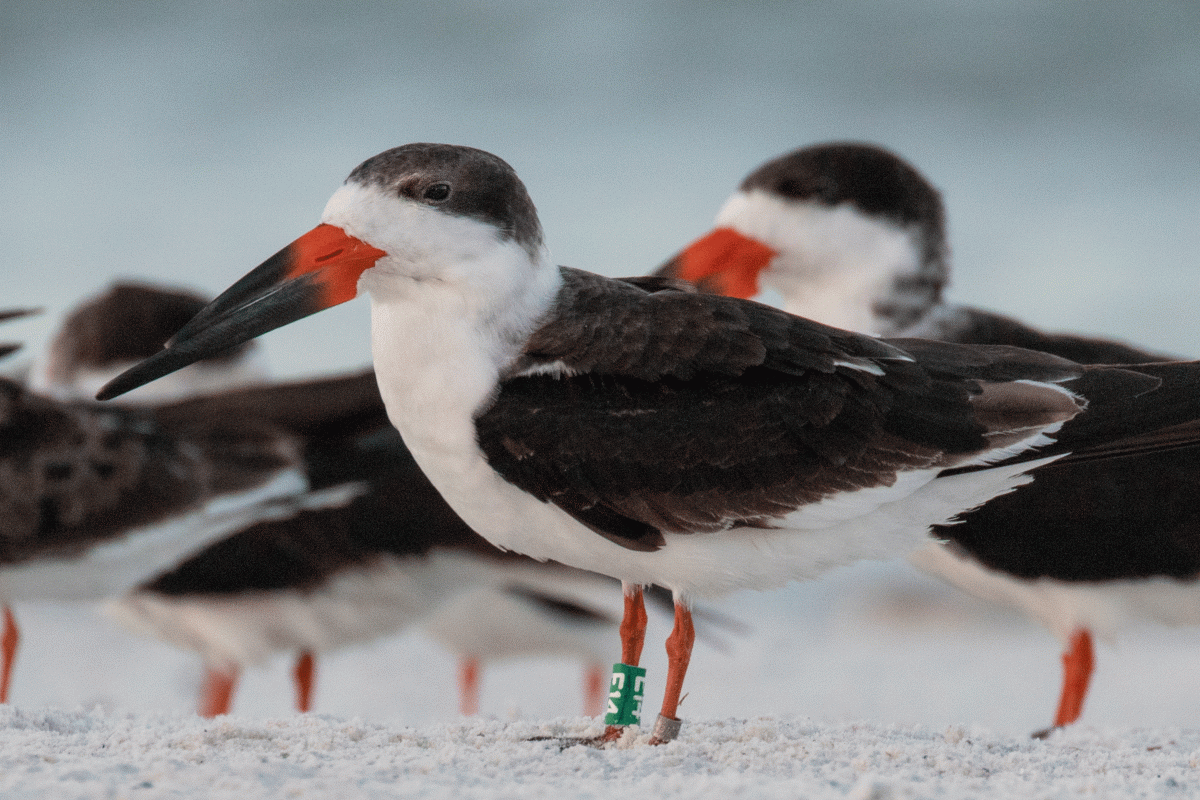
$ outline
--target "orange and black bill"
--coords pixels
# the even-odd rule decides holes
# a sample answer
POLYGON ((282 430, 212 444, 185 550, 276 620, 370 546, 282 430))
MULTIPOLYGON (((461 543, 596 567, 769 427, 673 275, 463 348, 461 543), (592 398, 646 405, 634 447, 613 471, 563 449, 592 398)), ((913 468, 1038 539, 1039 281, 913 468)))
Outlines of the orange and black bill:
POLYGON ((322 224, 300 237, 239 280, 202 310, 165 344, 164 349, 113 379, 96 395, 99 400, 111 399, 198 361, 213 356, 269 331, 356 297, 358 277, 386 253, 347 234, 336 226, 322 224))
POLYGON ((703 292, 750 299, 759 293, 759 275, 777 254, 772 248, 752 238, 745 236, 730 228, 718 228, 694 242, 658 269, 656 275, 681 279, 696 284, 703 292))

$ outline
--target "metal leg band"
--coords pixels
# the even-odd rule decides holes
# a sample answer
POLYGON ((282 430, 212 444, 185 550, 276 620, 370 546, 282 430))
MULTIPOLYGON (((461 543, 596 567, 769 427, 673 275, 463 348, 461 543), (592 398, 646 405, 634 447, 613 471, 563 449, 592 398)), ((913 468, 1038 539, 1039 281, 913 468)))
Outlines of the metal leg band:
POLYGON ((669 718, 659 714, 655 722, 652 733, 652 738, 665 743, 673 740, 677 738, 682 726, 682 720, 669 718))

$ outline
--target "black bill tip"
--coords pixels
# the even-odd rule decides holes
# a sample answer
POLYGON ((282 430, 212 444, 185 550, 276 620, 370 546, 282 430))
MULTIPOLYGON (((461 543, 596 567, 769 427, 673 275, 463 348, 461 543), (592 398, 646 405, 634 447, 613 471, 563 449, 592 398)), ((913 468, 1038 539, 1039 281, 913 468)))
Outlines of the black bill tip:
POLYGON ((96 396, 96 400, 109 400, 124 394, 145 384, 174 372, 193 363, 199 359, 187 352, 186 348, 165 349, 146 359, 122 373, 102 387, 96 396))
POLYGON ((314 289, 310 275, 304 275, 264 291, 256 287, 251 297, 241 299, 241 306, 230 302, 220 314, 204 310, 205 325, 198 329, 190 324, 172 338, 167 347, 114 378, 97 393, 97 400, 109 400, 199 361, 216 356, 251 339, 320 310, 320 306, 314 302, 314 289), (184 335, 190 328, 192 333, 184 335))

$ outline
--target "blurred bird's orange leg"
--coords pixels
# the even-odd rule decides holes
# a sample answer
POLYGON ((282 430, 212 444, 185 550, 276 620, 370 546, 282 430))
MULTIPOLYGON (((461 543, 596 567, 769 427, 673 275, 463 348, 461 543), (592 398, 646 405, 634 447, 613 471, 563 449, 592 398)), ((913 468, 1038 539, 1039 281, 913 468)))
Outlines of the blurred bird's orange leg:
POLYGON ((315 658, 311 651, 301 651, 293 670, 293 675, 296 688, 296 700, 297 708, 302 714, 311 711, 315 680, 315 658))
POLYGON ((0 703, 8 703, 12 672, 19 643, 20 636, 19 629, 11 610, 8 606, 4 606, 3 612, 4 618, 3 633, 0 639, 0 683, 0 703))
POLYGON ((588 664, 585 671, 584 688, 584 716, 593 717, 603 713, 605 706, 604 702, 606 695, 605 677, 603 668, 596 664, 588 664))
POLYGON ((1068 648, 1063 654, 1064 679, 1058 708, 1053 726, 1033 733, 1033 738, 1046 738, 1053 730, 1073 723, 1080 717, 1094 667, 1094 652, 1092 638, 1089 630, 1080 628, 1073 633, 1068 643, 1068 648))
POLYGON ((677 600, 675 606, 675 615, 674 628, 666 643, 668 658, 668 671, 662 708, 651 739, 650 744, 662 744, 675 738, 679 729, 677 710, 684 680, 689 664, 695 637, 694 627, 690 611, 684 603, 677 600))
POLYGON ((1066 726, 1076 721, 1081 714, 1094 666, 1094 654, 1092 638, 1089 631, 1085 629, 1078 629, 1071 637, 1068 650, 1063 654, 1064 680, 1060 702, 1054 723, 1055 727, 1066 726))
POLYGON ((235 669, 228 672, 216 669, 207 669, 199 711, 202 717, 210 718, 229 713, 233 697, 239 677, 239 671, 235 669))
MULTIPOLYGON (((645 633, 648 622, 641 585, 623 583, 624 601, 624 616, 619 630, 622 644, 621 663, 638 667, 644 643, 645 633)), ((608 725, 600 738, 601 742, 615 741, 620 738, 626 726, 608 725)))
POLYGON ((464 657, 460 663, 459 672, 460 706, 461 713, 465 716, 472 716, 479 713, 480 680, 480 665, 478 659, 471 657, 464 657))

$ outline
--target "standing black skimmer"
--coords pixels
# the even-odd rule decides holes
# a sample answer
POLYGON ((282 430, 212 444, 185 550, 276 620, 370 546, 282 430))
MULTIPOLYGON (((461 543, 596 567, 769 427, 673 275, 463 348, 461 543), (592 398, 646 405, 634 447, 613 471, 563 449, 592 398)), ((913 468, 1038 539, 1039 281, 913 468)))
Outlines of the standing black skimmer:
MULTIPOLYGON (((38 393, 64 401, 91 400, 98 388, 126 369, 159 349, 158 343, 166 341, 208 303, 207 299, 191 292, 135 282, 116 282, 102 293, 83 302, 69 312, 47 348, 36 357, 28 378, 28 386, 38 393)), ((191 365, 163 381, 143 387, 121 398, 124 406, 168 402, 267 381, 268 371, 257 349, 249 342, 191 365)), ((226 672, 209 669, 200 709, 220 708, 222 697, 229 697, 233 688, 226 672)), ((311 657, 301 656, 296 676, 311 674, 311 657)))
MULTIPOLYGON (((83 302, 69 312, 47 348, 35 358, 27 380, 31 390, 62 401, 91 400, 97 389, 116 375, 157 351, 161 345, 207 304, 208 300, 191 292, 135 282, 116 282, 103 292, 83 302)), ((258 350, 249 342, 190 365, 161 382, 140 388, 121 399, 124 406, 169 402, 265 382, 269 372, 258 350)), ((226 708, 232 692, 232 680, 226 671, 210 669, 206 678, 201 710, 226 708)), ((311 692, 312 655, 301 654, 296 671, 300 704, 305 704, 311 692)), ((287 503, 321 506, 316 499, 297 493, 287 503)), ((371 403, 369 375, 365 402, 371 403)), ((351 382, 348 391, 364 393, 351 382)), ((343 502, 339 498, 324 496, 328 502, 343 502)), ((281 505, 274 513, 286 513, 281 505)))
MULTIPOLYGON (((718 213, 713 231, 689 246, 660 269, 662 275, 688 279, 711 291, 751 298, 763 287, 779 291, 787 310, 875 335, 932 338, 960 343, 1017 345, 1091 364, 1165 362, 1173 357, 1098 338, 1038 331, 1006 316, 941 301, 950 266, 941 195, 915 168, 887 150, 866 144, 836 143, 805 147, 768 162, 751 173, 718 213)), ((1013 604, 1043 623, 1064 643, 1064 681, 1054 727, 1068 725, 1080 716, 1094 661, 1092 632, 1111 638, 1123 623, 1140 616, 1171 624, 1200 623, 1200 561, 1193 554, 1200 539, 1200 508, 1193 502, 1200 484, 1200 465, 1191 449, 1165 447, 1081 465, 1065 461, 1039 469, 1036 481, 937 532, 952 544, 926 547, 910 558, 916 565, 976 595, 1013 604), (1139 509, 1132 525, 1117 502, 1139 509)))
POLYGON ((8 604, 22 599, 98 600, 126 590, 196 550, 276 511, 269 499, 297 492, 303 485, 297 441, 267 419, 219 414, 199 419, 172 405, 122 408, 59 401, 39 395, 13 380, 0 379, 0 527, 5 534, 0 552, 0 599, 6 608, 0 695, 6 696, 19 635, 8 604))
POLYGON ((1167 364, 1144 369, 1087 367, 1054 356, 1025 350, 906 340, 896 344, 824 326, 754 302, 679 290, 662 281, 619 281, 552 264, 533 203, 510 165, 489 153, 456 145, 412 144, 384 152, 358 166, 326 205, 321 224, 234 284, 154 356, 108 385, 98 396, 109 399, 203 357, 366 291, 371 298, 374 362, 387 412, 427 477, 469 525, 503 548, 612 575, 626 584, 626 614, 622 627, 622 661, 634 666, 640 657, 645 615, 638 586, 656 582, 674 591, 676 610, 663 707, 650 741, 673 739, 678 730, 677 706, 694 639, 690 598, 810 578, 842 563, 909 553, 927 541, 929 529, 1020 485, 1027 470, 1072 452, 1078 461, 1113 453, 1107 442, 1200 419, 1200 364, 1167 364))
MULTIPOLYGON (((123 396, 124 405, 158 403, 226 392, 216 403, 285 425, 301 445, 306 490, 276 501, 271 515, 190 556, 136 589, 105 604, 109 615, 128 627, 198 652, 208 666, 199 712, 207 717, 229 712, 240 671, 283 650, 298 653, 293 672, 299 711, 311 710, 317 654, 394 633, 432 614, 437 637, 462 656, 473 682, 464 682, 464 711, 478 709, 478 658, 557 652, 582 656, 589 662, 585 708, 594 716, 603 697, 591 663, 612 644, 607 632, 616 626, 606 611, 587 606, 587 598, 613 589, 610 578, 502 553, 464 525, 422 475, 387 419, 372 373, 286 384, 232 395, 234 388, 267 382, 267 369, 253 342, 246 342, 123 396), (481 611, 519 603, 526 615, 494 619, 484 635, 476 623, 481 611)), ((71 311, 30 372, 30 388, 63 401, 90 399, 102 384, 155 351, 208 303, 193 293, 122 281, 71 311)), ((189 405, 198 416, 210 413, 203 399, 189 405)), ((16 637, 15 621, 6 636, 16 637)))

